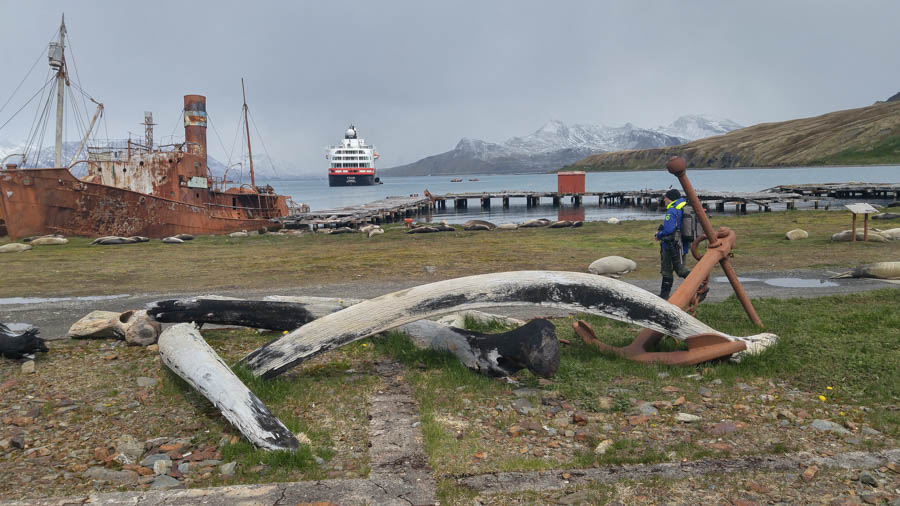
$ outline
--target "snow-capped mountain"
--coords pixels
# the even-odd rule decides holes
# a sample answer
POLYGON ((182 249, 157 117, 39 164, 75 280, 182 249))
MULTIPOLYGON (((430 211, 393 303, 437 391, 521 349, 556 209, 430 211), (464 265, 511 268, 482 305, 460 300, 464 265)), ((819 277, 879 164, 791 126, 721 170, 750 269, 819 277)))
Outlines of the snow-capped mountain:
POLYGON ((690 141, 713 136, 721 135, 744 127, 729 119, 710 115, 686 115, 678 118, 670 125, 663 127, 658 127, 654 130, 661 133, 681 138, 690 141))
POLYGON ((677 145, 704 137, 723 134, 742 127, 731 120, 703 115, 692 115, 679 117, 670 126, 647 129, 629 123, 619 127, 584 124, 567 125, 557 120, 551 120, 536 131, 526 136, 511 138, 500 143, 494 143, 472 138, 462 138, 453 150, 425 158, 410 164, 383 170, 386 175, 405 176, 409 175, 544 172, 555 170, 594 154, 612 151, 645 149, 677 145))

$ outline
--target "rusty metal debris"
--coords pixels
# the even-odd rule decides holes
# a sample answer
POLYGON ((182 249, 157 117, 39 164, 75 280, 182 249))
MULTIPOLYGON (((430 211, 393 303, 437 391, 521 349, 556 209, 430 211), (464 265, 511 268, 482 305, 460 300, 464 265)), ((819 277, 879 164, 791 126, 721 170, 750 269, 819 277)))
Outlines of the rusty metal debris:
MULTIPOLYGON (((699 261, 668 301, 681 309, 694 310, 708 288, 709 276, 716 264, 720 265, 748 316, 756 326, 763 326, 730 261, 736 238, 735 232, 725 226, 714 231, 686 174, 686 163, 682 157, 671 157, 667 165, 669 172, 678 178, 704 232, 701 236, 697 237, 691 246, 692 255, 699 261), (698 253, 698 246, 703 242, 709 243, 703 256, 698 253)), ((664 335, 659 331, 644 328, 632 343, 625 347, 614 347, 598 341, 590 325, 583 321, 577 321, 572 326, 585 343, 635 361, 650 363, 663 363, 673 365, 689 365, 729 356, 747 349, 747 342, 728 340, 716 334, 701 334, 685 338, 688 351, 657 352, 648 351, 657 344, 664 335)))

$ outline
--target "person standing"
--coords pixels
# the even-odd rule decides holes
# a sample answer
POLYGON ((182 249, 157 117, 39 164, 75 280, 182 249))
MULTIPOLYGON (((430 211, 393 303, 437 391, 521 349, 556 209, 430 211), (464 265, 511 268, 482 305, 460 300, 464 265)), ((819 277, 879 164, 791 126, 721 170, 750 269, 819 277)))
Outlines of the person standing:
POLYGON ((683 198, 677 189, 670 189, 665 194, 664 201, 666 208, 666 214, 663 222, 655 236, 656 240, 660 242, 660 254, 662 279, 659 297, 668 300, 674 281, 673 270, 680 278, 686 278, 691 272, 684 265, 684 255, 690 249, 690 244, 683 244, 681 237, 684 213, 683 208, 687 205, 687 201, 683 198))

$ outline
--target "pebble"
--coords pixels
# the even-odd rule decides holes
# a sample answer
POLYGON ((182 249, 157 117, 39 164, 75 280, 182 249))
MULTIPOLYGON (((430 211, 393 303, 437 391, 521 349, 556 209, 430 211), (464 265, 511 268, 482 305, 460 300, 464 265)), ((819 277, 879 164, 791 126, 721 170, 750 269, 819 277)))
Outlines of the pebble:
POLYGON ((875 436, 881 435, 881 432, 877 430, 871 428, 867 426, 863 426, 861 429, 861 432, 866 435, 875 436))
POLYGON ((524 397, 520 397, 515 400, 512 404, 513 409, 524 415, 527 415, 534 411, 534 409, 529 399, 524 397))
POLYGON ((850 434, 850 432, 842 426, 834 422, 818 419, 811 421, 809 427, 811 428, 822 431, 836 432, 842 434, 850 434))
POLYGON ((698 392, 701 396, 706 397, 710 397, 712 396, 712 392, 709 388, 701 387, 698 390, 698 392))
POLYGON ((161 490, 169 489, 181 486, 181 483, 176 479, 170 476, 166 475, 158 475, 153 481, 150 485, 150 489, 163 489, 161 490))
POLYGON ((696 422, 702 420, 699 416, 687 413, 679 412, 676 416, 676 421, 686 423, 691 423, 696 422))
POLYGON ((150 455, 144 458, 141 462, 142 466, 150 468, 154 468, 155 462, 162 460, 168 461, 171 465, 171 460, 169 456, 165 454, 153 454, 155 455, 150 455))
POLYGON ((129 460, 124 464, 130 464, 138 461, 144 450, 144 445, 133 436, 125 434, 118 438, 116 442, 116 450, 129 460))
POLYGON ((112 470, 101 467, 92 467, 83 473, 83 478, 103 481, 107 481, 119 484, 130 484, 135 482, 138 477, 138 473, 129 470, 117 471, 112 470))
POLYGON ((191 463, 185 462, 179 464, 177 468, 179 473, 184 474, 188 474, 190 471, 190 464, 191 463))
POLYGON ((138 377, 136 380, 138 387, 143 388, 151 387, 156 385, 157 381, 156 379, 147 377, 138 377))
POLYGON ((9 439, 12 447, 19 449, 24 449, 24 435, 18 434, 9 439))
POLYGON ((594 453, 600 455, 605 454, 606 452, 613 444, 612 440, 607 439, 600 442, 594 449, 594 453))
POLYGON ((233 461, 222 465, 219 468, 220 473, 225 476, 229 476, 234 475, 235 470, 237 463, 233 461))
POLYGON ((866 471, 861 471, 858 476, 859 482, 873 487, 878 487, 878 483, 874 476, 870 472, 866 471))
POLYGON ((322 466, 325 464, 325 460, 322 458, 314 454, 313 459, 318 466, 322 466))
POLYGON ((653 416, 657 415, 659 410, 651 404, 646 401, 638 406, 639 410, 642 415, 653 416))
POLYGON ((804 481, 809 482, 815 477, 818 472, 818 467, 813 465, 807 468, 801 475, 801 477, 804 481))
POLYGON ((158 459, 153 464, 153 470, 156 475, 163 475, 168 473, 171 468, 172 464, 171 460, 165 459, 158 459))
POLYGON ((752 388, 752 387, 746 383, 738 382, 737 384, 736 382, 736 387, 740 390, 744 390, 744 391, 753 389, 752 388))
POLYGON ((22 364, 21 369, 22 374, 31 374, 35 373, 35 362, 32 360, 28 360, 22 364))

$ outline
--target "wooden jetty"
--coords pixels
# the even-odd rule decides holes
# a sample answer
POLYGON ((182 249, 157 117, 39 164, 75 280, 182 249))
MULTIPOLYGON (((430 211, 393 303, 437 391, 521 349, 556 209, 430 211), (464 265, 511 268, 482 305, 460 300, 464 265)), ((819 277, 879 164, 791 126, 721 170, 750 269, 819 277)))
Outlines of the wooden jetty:
MULTIPOLYGON (((288 228, 316 228, 356 227, 371 223, 384 224, 428 214, 435 210, 446 210, 450 201, 456 209, 467 209, 471 200, 477 201, 483 209, 490 209, 493 201, 498 201, 503 208, 508 208, 512 199, 524 199, 527 208, 537 207, 546 202, 558 208, 566 198, 577 207, 596 198, 598 206, 661 208, 666 189, 641 189, 569 194, 552 191, 509 191, 432 194, 425 190, 423 195, 393 196, 369 203, 328 210, 295 213, 285 218, 277 219, 288 228)), ((900 184, 884 183, 828 183, 822 184, 782 185, 758 192, 732 192, 695 190, 704 208, 724 212, 727 206, 733 205, 736 213, 747 213, 747 205, 756 205, 759 211, 771 211, 773 205, 783 205, 788 209, 794 209, 798 201, 812 201, 816 210, 823 200, 827 209, 831 204, 830 200, 838 198, 900 199, 900 184)))
POLYGON ((790 193, 799 194, 806 197, 852 198, 873 199, 889 199, 900 200, 900 183, 861 183, 850 182, 846 183, 826 183, 810 184, 780 185, 762 191, 773 193, 790 193))
MULTIPOLYGON (((577 194, 565 194, 557 192, 517 191, 450 193, 440 195, 430 195, 435 209, 447 209, 447 202, 452 202, 456 209, 467 209, 469 200, 478 200, 483 209, 490 209, 492 200, 499 200, 503 208, 508 208, 512 199, 525 199, 526 207, 536 207, 541 205, 542 198, 548 200, 557 208, 566 197, 578 207, 589 199, 597 198, 598 205, 626 207, 660 207, 667 189, 643 189, 601 192, 588 192, 577 194)), ((744 192, 730 192, 697 190, 698 197, 707 210, 712 203, 717 211, 725 211, 725 204, 733 204, 737 212, 746 212, 746 204, 755 204, 761 210, 770 211, 773 204, 784 203, 788 209, 794 208, 794 201, 804 196, 792 193, 744 192)))
POLYGON ((429 213, 433 206, 429 198, 416 194, 406 196, 389 196, 384 199, 368 203, 328 210, 294 213, 287 217, 278 219, 286 228, 308 228, 312 230, 319 228, 356 227, 367 224, 382 224, 395 222, 429 213))

